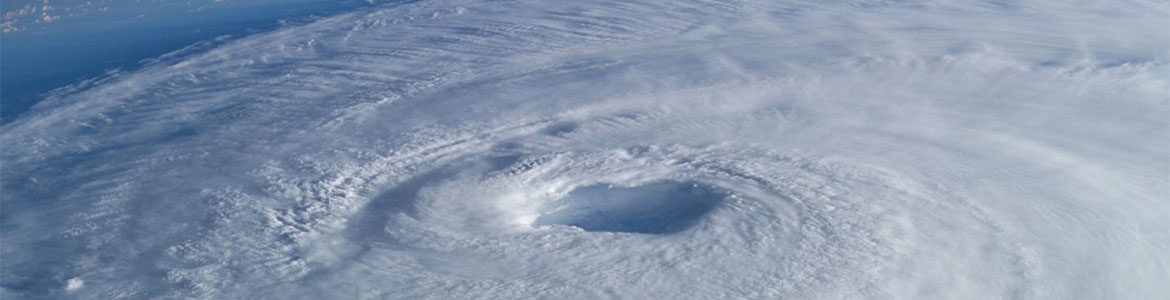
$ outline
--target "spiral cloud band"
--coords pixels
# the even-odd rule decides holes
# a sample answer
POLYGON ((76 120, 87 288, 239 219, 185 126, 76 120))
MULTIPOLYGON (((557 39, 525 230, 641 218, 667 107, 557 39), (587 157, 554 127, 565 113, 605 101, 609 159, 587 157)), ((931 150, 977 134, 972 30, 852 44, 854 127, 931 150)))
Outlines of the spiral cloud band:
POLYGON ((0 272, 4 298, 149 299, 777 299, 1155 299, 1168 297, 1170 234, 1170 84, 1168 64, 1170 5, 1164 1, 591 1, 493 1, 431 0, 377 6, 246 37, 195 53, 163 57, 146 67, 58 90, 25 116, 3 127, 3 268, 0 272))

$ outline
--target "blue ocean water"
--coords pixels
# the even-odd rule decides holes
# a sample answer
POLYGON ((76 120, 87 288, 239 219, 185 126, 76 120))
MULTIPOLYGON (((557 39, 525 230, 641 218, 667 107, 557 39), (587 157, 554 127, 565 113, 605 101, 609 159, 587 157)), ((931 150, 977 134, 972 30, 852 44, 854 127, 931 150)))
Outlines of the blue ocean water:
POLYGON ((395 1, 366 1, 350 0, 328 1, 296 0, 275 2, 259 0, 182 2, 114 2, 96 5, 89 1, 46 2, 13 0, 0 2, 0 13, 4 14, 6 24, 18 29, 0 34, 0 124, 7 124, 31 108, 51 90, 103 75, 115 70, 132 70, 142 65, 144 61, 198 43, 214 44, 250 34, 270 30, 282 24, 302 22, 375 4, 395 1), (43 16, 60 17, 50 22, 43 22, 43 16))

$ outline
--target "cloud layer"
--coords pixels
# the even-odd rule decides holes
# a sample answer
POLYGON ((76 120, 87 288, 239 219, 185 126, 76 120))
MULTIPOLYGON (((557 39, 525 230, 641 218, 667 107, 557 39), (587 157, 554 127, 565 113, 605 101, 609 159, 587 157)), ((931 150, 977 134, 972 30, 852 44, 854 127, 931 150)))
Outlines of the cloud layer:
POLYGON ((248 37, 199 54, 164 60, 144 69, 63 89, 3 129, 3 261, 0 277, 5 297, 106 299, 173 298, 237 299, 344 298, 678 298, 746 299, 929 298, 1146 299, 1166 296, 1170 178, 1170 84, 1167 80, 1167 2, 1135 1, 1112 3, 921 1, 441 1, 381 6, 248 37), (636 215, 684 224, 659 231, 636 215), (669 213, 671 200, 688 210, 669 213))

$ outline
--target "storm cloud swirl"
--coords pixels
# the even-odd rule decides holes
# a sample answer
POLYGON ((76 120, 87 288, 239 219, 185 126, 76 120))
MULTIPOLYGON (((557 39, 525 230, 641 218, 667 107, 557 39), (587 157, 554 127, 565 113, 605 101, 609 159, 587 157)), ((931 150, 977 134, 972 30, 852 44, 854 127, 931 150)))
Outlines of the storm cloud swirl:
POLYGON ((197 53, 164 57, 149 66, 58 90, 23 117, 3 127, 2 294, 5 298, 169 299, 502 299, 525 298, 582 299, 1149 299, 1166 297, 1170 246, 1170 71, 1168 64, 1170 3, 1158 1, 486 1, 430 0, 373 7, 235 40, 197 53))

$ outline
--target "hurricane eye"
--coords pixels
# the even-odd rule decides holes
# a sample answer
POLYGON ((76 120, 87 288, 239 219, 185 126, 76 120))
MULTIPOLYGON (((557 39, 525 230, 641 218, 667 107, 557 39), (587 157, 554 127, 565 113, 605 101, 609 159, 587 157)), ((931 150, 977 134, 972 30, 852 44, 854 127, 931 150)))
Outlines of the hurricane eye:
POLYGON ((683 231, 697 224, 726 197, 725 193, 709 186, 693 183, 670 181, 664 181, 628 187, 621 187, 608 184, 598 184, 576 188, 563 198, 550 203, 550 209, 533 223, 537 226, 558 225, 573 226, 589 232, 616 232, 658 234, 667 234, 683 231))

